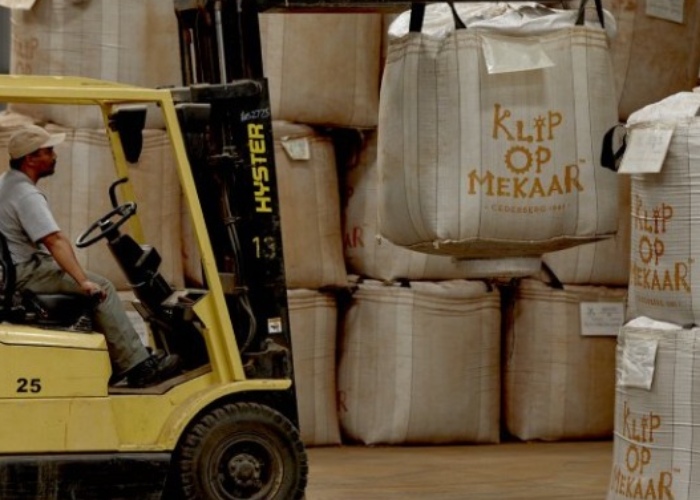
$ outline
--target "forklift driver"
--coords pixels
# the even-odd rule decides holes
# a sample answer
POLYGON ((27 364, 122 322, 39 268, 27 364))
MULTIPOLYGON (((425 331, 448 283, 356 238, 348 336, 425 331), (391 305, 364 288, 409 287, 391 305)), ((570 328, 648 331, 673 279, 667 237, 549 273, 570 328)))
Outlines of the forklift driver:
POLYGON ((94 311, 94 321, 98 330, 105 334, 113 370, 112 383, 126 382, 127 387, 140 388, 154 385, 164 380, 178 369, 179 360, 176 355, 152 355, 143 344, 125 312, 112 283, 104 277, 83 270, 68 239, 56 223, 45 196, 36 186, 39 179, 54 174, 56 162, 54 147, 64 141, 65 134, 50 134, 42 127, 30 125, 15 132, 9 140, 10 169, 0 176, 0 232, 5 236, 16 271, 17 290, 27 290, 37 293, 84 293, 100 300, 94 311))

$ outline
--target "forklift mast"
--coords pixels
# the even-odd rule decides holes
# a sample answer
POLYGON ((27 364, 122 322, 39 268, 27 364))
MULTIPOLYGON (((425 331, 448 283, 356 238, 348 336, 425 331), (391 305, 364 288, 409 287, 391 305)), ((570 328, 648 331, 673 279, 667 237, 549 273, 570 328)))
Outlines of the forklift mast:
MULTIPOLYGON (((178 24, 183 87, 171 89, 207 231, 211 240, 216 267, 221 280, 231 321, 247 378, 293 378, 290 330, 271 115, 267 82, 263 75, 261 48, 256 4, 249 0, 228 1, 174 0, 178 24)), ((277 403, 291 420, 298 424, 294 384, 277 403)))

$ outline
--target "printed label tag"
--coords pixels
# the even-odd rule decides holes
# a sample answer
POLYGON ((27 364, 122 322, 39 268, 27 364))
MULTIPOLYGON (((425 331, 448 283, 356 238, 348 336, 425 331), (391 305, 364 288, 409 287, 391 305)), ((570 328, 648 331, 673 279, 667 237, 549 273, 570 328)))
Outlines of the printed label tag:
POLYGON ((308 138, 298 138, 296 139, 282 139, 281 144, 288 156, 293 160, 310 160, 310 148, 308 138))
POLYGON ((627 339, 622 348, 619 365, 617 372, 616 386, 621 387, 629 387, 650 390, 653 382, 655 367, 655 361, 658 348, 658 340, 644 339, 627 339))
POLYGON ((684 20, 684 0, 646 0, 646 14, 649 16, 667 20, 682 24, 684 20))
POLYGON ((277 317, 273 318, 268 318, 268 333, 273 334, 277 334, 282 333, 283 329, 282 328, 282 323, 281 318, 277 317))
POLYGON ((624 322, 624 304, 620 302, 581 302, 580 307, 581 336, 617 336, 620 328, 624 322))
POLYGON ((646 128, 635 128, 630 131, 628 144, 621 162, 619 173, 630 174, 657 173, 661 171, 674 131, 674 127, 669 125, 659 125, 661 124, 646 128))
POLYGON ((546 68, 554 66, 554 62, 548 57, 539 40, 519 37, 503 37, 481 34, 483 52, 488 73, 493 74, 524 71, 546 68))

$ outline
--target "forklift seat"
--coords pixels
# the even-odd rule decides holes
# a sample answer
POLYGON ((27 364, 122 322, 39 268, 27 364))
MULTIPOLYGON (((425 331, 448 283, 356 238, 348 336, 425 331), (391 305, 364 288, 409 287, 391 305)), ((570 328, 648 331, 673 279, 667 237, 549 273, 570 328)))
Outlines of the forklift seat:
POLYGON ((85 321, 91 317, 91 305, 90 298, 83 294, 63 294, 59 293, 45 294, 37 294, 28 290, 16 291, 16 272, 5 236, 0 232, 0 321, 24 324, 35 324, 48 327, 66 327, 76 331, 92 331, 91 321, 85 321))

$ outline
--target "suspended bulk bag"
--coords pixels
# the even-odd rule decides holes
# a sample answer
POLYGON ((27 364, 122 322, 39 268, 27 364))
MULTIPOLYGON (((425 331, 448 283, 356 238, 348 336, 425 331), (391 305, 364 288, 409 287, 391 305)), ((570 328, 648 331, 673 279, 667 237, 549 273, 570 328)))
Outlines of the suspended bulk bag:
POLYGON ((377 206, 378 186, 376 131, 368 135, 357 164, 348 169, 345 179, 347 194, 347 205, 344 211, 344 245, 347 268, 350 272, 369 277, 388 281, 397 279, 424 280, 510 278, 534 275, 540 271, 542 260, 538 257, 514 257, 498 259, 456 259, 449 256, 425 254, 400 247, 381 237, 378 227, 379 226, 377 206))
POLYGON ((700 497, 700 374, 700 328, 682 329, 678 326, 639 318, 622 327, 618 338, 613 459, 607 500, 649 499, 666 500, 695 500, 700 497))
POLYGON ((380 173, 380 228, 382 235, 397 245, 428 253, 473 257, 537 255, 612 236, 617 228, 617 180, 614 173, 598 166, 604 133, 617 122, 617 106, 606 32, 598 26, 576 25, 577 12, 497 4, 459 17, 444 14, 444 5, 426 6, 425 29, 421 33, 417 8, 400 16, 391 27, 396 36, 391 39, 382 83, 378 132, 378 162, 380 173))
POLYGON ((618 214, 618 232, 614 237, 598 242, 581 245, 572 248, 545 254, 542 259, 551 269, 561 282, 570 284, 619 286, 627 286, 629 282, 630 233, 631 229, 630 181, 629 176, 618 176, 618 197, 619 203, 618 214))
POLYGON ((684 92, 669 97, 632 114, 627 122, 628 140, 620 171, 631 175, 631 262, 629 288, 629 318, 644 316, 681 325, 700 324, 700 273, 696 272, 700 245, 700 227, 697 222, 700 204, 700 119, 696 115, 700 107, 700 93, 684 92))
POLYGON ((348 439, 368 444, 431 443, 493 443, 499 441, 500 367, 500 293, 481 282, 454 280, 438 282, 410 282, 409 287, 385 286, 375 280, 359 284, 343 321, 343 335, 338 372, 339 401, 341 428, 348 439))

